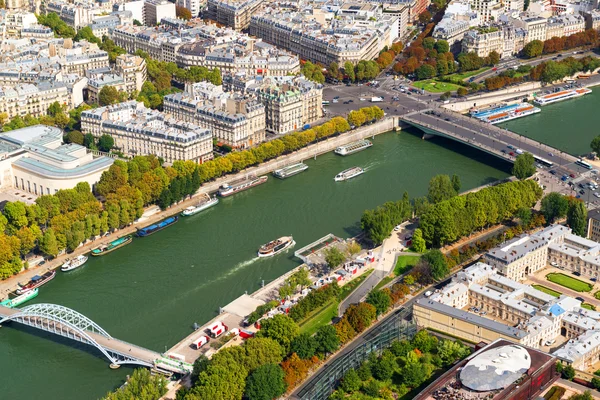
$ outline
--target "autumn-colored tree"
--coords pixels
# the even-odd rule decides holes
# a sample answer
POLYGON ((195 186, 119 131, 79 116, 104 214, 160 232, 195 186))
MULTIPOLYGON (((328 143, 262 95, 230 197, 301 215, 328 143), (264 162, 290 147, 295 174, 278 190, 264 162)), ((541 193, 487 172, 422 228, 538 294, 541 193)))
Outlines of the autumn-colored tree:
POLYGON ((179 18, 186 20, 190 20, 192 17, 191 11, 188 9, 184 7, 180 6, 176 6, 176 16, 179 18))
POLYGON ((308 373, 310 365, 313 363, 308 360, 303 360, 295 353, 291 353, 293 354, 280 364, 285 374, 285 378, 284 379, 287 385, 288 389, 294 387, 305 379, 308 373))
POLYGON ((356 332, 350 324, 346 318, 342 318, 339 322, 334 325, 338 336, 342 344, 347 342, 353 338, 356 334, 356 332))
POLYGON ((376 319, 377 312, 375 307, 370 304, 366 303, 361 303, 357 304, 354 304, 349 307, 344 314, 344 318, 346 318, 355 331, 359 333, 363 331, 370 326, 372 322, 376 319))

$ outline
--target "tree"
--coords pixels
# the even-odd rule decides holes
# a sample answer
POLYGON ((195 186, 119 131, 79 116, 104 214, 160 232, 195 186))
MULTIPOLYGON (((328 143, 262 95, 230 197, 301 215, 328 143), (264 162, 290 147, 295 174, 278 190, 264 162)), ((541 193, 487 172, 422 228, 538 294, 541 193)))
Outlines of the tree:
POLYGON ((438 344, 438 339, 434 336, 430 335, 427 330, 421 330, 414 336, 411 342, 412 346, 417 349, 424 353, 428 353, 435 349, 438 344))
POLYGON ((592 141, 590 145, 591 149, 598 155, 600 155, 600 135, 597 135, 592 141))
POLYGON ((430 265, 432 276, 435 280, 440 280, 447 276, 449 272, 449 270, 446 258, 443 254, 439 249, 432 249, 425 253, 422 259, 424 260, 430 265))
POLYGON ((489 64, 492 65, 497 65, 499 62, 501 57, 499 53, 494 50, 490 52, 488 56, 489 58, 489 64))
POLYGON ((428 193, 428 200, 432 203, 437 203, 442 201, 447 200, 457 195, 457 192, 454 188, 454 186, 449 176, 447 175, 437 175, 430 179, 428 193))
POLYGON ((120 97, 119 93, 115 87, 108 85, 103 87, 100 91, 98 95, 98 100, 100 105, 103 106, 114 104, 120 101, 120 97))
POLYGON ((457 193, 459 193, 461 188, 461 183, 459 175, 453 174, 451 180, 453 188, 456 192, 457 193))
POLYGON ((271 400, 277 398, 285 393, 286 387, 284 379, 285 375, 284 372, 279 365, 273 364, 267 364, 257 368, 254 372, 251 373, 246 382, 245 395, 250 400, 271 400))
POLYGON ((437 50, 438 54, 442 54, 446 53, 450 51, 449 43, 445 40, 441 39, 435 43, 435 49, 437 50))
POLYGON ((56 257, 58 255, 59 251, 58 243, 54 232, 52 228, 48 228, 41 237, 39 247, 42 252, 47 255, 52 257, 56 257))
POLYGON ((343 378, 340 385, 341 389, 348 393, 352 393, 357 391, 360 389, 362 382, 355 369, 350 369, 343 378))
POLYGON ((177 17, 187 21, 188 20, 192 19, 192 14, 190 10, 184 7, 180 6, 176 6, 176 15, 177 17))
POLYGON ((418 228, 414 230, 412 241, 412 247, 414 251, 420 253, 424 253, 426 250, 426 243, 424 238, 423 237, 422 230, 418 228))
POLYGON ((351 110, 348 116, 348 122, 356 127, 360 127, 361 126, 367 121, 364 112, 360 110, 351 110))
POLYGON ((196 383, 201 372, 205 371, 209 365, 210 361, 205 355, 200 355, 195 361, 193 365, 193 371, 191 375, 192 383, 196 383))
POLYGON ((574 369, 571 365, 567 365, 563 367, 562 371, 562 375, 564 379, 571 380, 575 377, 576 373, 574 369))
POLYGON ((325 260, 331 269, 335 269, 345 261, 346 257, 339 249, 335 247, 331 247, 324 251, 325 255, 325 260))
POLYGON ((135 19, 134 18, 133 23, 136 26, 143 26, 143 25, 139 20, 135 19))
POLYGON ((440 96, 440 100, 445 101, 451 98, 452 97, 452 93, 449 91, 447 91, 440 96))
POLYGON ((86 147, 90 149, 96 148, 95 147, 95 140, 94 136, 90 133, 88 133, 84 135, 83 144, 86 147))
POLYGON ((350 258, 358 254, 362 249, 359 243, 352 241, 346 246, 346 252, 350 258))
POLYGON ((308 333, 303 333, 294 338, 294 339, 291 343, 291 352, 295 353, 302 359, 308 359, 312 358, 317 350, 318 344, 316 340, 308 333))
POLYGON ((575 200, 571 200, 569 206, 567 213, 567 225, 572 229, 573 233, 582 237, 587 237, 587 210, 585 205, 583 201, 575 200))
POLYGON ((430 21, 432 17, 431 13, 429 11, 425 10, 420 14, 418 18, 420 23, 422 23, 424 24, 430 21))
POLYGON ((263 337, 270 338, 276 341, 284 348, 286 352, 289 352, 292 341, 299 335, 299 327, 288 315, 278 314, 272 318, 261 320, 261 329, 257 333, 256 337, 263 337))
POLYGON ((162 397, 168 390, 167 386, 168 382, 166 378, 159 374, 151 374, 149 370, 144 368, 137 368, 133 373, 127 384, 118 389, 114 392, 107 395, 103 400, 124 400, 128 399, 151 400, 156 400, 162 397))
POLYGON ((325 354, 333 352, 338 349, 340 345, 340 341, 337 335, 335 327, 331 325, 325 325, 320 327, 319 328, 314 337, 317 343, 317 351, 325 354))
POLYGON ((522 51, 525 56, 529 58, 533 58, 541 55, 542 54, 544 45, 542 41, 538 40, 533 40, 525 45, 522 51))
POLYGON ((523 207, 519 209, 515 215, 520 221, 520 224, 524 227, 528 227, 530 222, 531 222, 532 217, 532 213, 531 209, 526 207, 523 207))
POLYGON ((436 69, 432 65, 426 64, 424 64, 417 68, 416 73, 418 79, 421 80, 429 79, 435 76, 436 74, 436 69))
POLYGON ((457 95, 461 97, 463 97, 467 95, 469 90, 464 87, 459 87, 457 90, 457 95))
POLYGON ((68 144, 69 143, 73 143, 81 145, 85 144, 84 143, 84 138, 83 134, 79 131, 75 130, 69 132, 66 136, 68 144))
POLYGON ((344 64, 344 72, 345 74, 351 82, 354 82, 356 80, 354 66, 351 62, 347 61, 344 64))
POLYGON ((373 362, 370 368, 374 377, 379 380, 385 381, 391 378, 394 372, 398 366, 396 362, 396 358, 392 352, 388 350, 385 350, 377 361, 373 362))
POLYGON ((582 394, 574 394, 570 396, 567 400, 593 400, 594 398, 589 390, 587 390, 582 394))
POLYGON ((518 179, 522 180, 527 178, 531 176, 536 172, 535 161, 534 156, 530 153, 526 152, 518 155, 513 166, 512 172, 518 179))
POLYGON ((363 331, 370 326, 375 319, 377 314, 377 310, 371 304, 365 303, 359 303, 350 305, 344 314, 344 317, 349 323, 355 331, 359 333, 363 331))
POLYGON ((566 216, 569 206, 567 198, 561 194, 556 192, 552 192, 547 195, 542 199, 541 206, 541 211, 545 219, 549 224, 553 223, 557 219, 562 218, 566 216))
POLYGON ((98 142, 98 146, 100 150, 107 152, 108 152, 113 148, 114 144, 114 140, 111 136, 107 134, 103 134, 100 138, 98 142))
POLYGON ((355 330, 349 322, 347 318, 343 318, 334 325, 338 337, 341 343, 345 343, 352 339, 356 334, 355 330))
POLYGON ((374 306, 378 315, 385 313, 389 308, 392 302, 390 297, 389 290, 383 289, 385 290, 372 290, 367 296, 366 302, 374 306))

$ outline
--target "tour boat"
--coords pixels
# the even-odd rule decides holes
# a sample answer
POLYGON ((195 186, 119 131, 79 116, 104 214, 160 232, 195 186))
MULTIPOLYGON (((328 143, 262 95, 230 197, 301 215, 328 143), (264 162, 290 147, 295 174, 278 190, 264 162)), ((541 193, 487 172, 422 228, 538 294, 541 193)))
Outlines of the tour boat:
POLYGON ((53 279, 56 275, 56 271, 52 270, 47 272, 41 276, 37 275, 33 276, 28 283, 24 285, 20 285, 20 288, 15 292, 19 295, 21 295, 31 291, 39 287, 53 279))
POLYGON ((250 177, 242 179, 238 181, 232 182, 231 184, 225 183, 221 187, 217 192, 219 196, 223 197, 227 197, 234 194, 248 189, 255 186, 262 184, 266 182, 268 178, 267 176, 256 177, 251 175, 250 177))
POLYGON ((190 216, 194 215, 215 205, 219 202, 219 199, 215 197, 211 198, 210 196, 206 195, 206 197, 200 202, 197 205, 188 207, 180 214, 183 216, 190 216))
POLYGON ((87 262, 88 258, 88 257, 84 255, 80 255, 75 258, 71 260, 67 260, 61 267, 61 271, 65 272, 73 270, 81 266, 87 262))
POLYGON ((273 256, 295 245, 295 241, 294 241, 292 236, 284 236, 270 242, 260 247, 258 253, 258 257, 268 257, 273 256))
POLYGON ((9 308, 14 308, 38 296, 39 292, 38 288, 29 291, 23 294, 18 296, 11 299, 10 298, 0 302, 0 306, 3 306, 9 308))
POLYGON ((372 146, 372 142, 368 140, 365 139, 337 147, 334 151, 334 153, 340 155, 344 156, 352 154, 363 150, 368 148, 372 146))
POLYGON ((300 173, 308 169, 308 166, 302 162, 290 165, 289 165, 277 170, 273 171, 274 176, 280 179, 284 179, 300 173))
POLYGON ((132 235, 128 235, 117 239, 107 244, 104 244, 96 248, 91 251, 92 256, 101 256, 111 252, 132 242, 132 235))
POLYGON ((336 181, 345 181, 360 175, 364 173, 364 169, 363 169, 359 167, 352 167, 337 174, 334 179, 336 181))
POLYGON ((559 91, 552 93, 538 96, 533 100, 537 105, 542 106, 565 100, 582 96, 588 94, 592 92, 589 88, 578 88, 576 89, 572 89, 559 91))
POLYGON ((156 224, 154 224, 144 228, 139 228, 137 231, 137 236, 141 237, 145 237, 157 232, 171 225, 175 224, 178 220, 178 216, 172 216, 156 224))

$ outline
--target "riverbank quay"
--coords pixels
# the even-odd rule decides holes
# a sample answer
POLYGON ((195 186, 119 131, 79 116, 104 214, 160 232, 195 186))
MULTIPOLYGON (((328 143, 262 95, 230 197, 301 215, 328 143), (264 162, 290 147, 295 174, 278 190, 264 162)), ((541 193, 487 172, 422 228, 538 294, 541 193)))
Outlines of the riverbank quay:
POLYGON ((176 204, 163 211, 157 211, 157 206, 151 206, 144 210, 144 216, 131 225, 115 231, 108 235, 85 243, 71 253, 64 253, 40 266, 33 266, 12 277, 0 282, 0 299, 7 297, 9 293, 17 290, 19 282, 27 282, 35 275, 40 275, 48 271, 59 268, 66 260, 88 252, 101 244, 106 243, 136 232, 138 228, 146 227, 170 216, 178 214, 186 208, 196 204, 198 197, 215 192, 225 183, 233 181, 249 175, 263 175, 290 164, 295 163, 327 153, 342 145, 397 129, 400 125, 399 117, 388 117, 375 123, 355 129, 335 137, 331 137, 308 146, 304 148, 239 172, 235 174, 227 175, 219 178, 214 181, 205 183, 194 196, 176 204))
MULTIPOLYGON (((310 288, 319 287, 335 279, 341 288, 356 279, 379 264, 379 258, 368 258, 368 251, 362 251, 352 259, 324 275, 322 266, 310 265, 304 263, 273 280, 251 294, 243 294, 219 310, 219 314, 188 335, 169 349, 167 353, 174 353, 185 357, 186 362, 193 363, 199 356, 204 355, 209 358, 221 348, 243 344, 243 340, 238 334, 218 349, 211 347, 212 339, 198 350, 193 347, 192 342, 202 336, 207 336, 211 326, 221 322, 231 331, 236 328, 254 334, 258 329, 253 325, 248 325, 243 322, 257 307, 273 300, 280 301, 277 312, 285 313, 310 291, 306 288, 283 301, 279 297, 279 288, 284 285, 285 281, 295 273, 305 268, 309 270, 309 280, 314 283, 310 288), (350 268, 345 267, 350 264, 350 268)), ((329 243, 314 253, 314 258, 324 258, 324 250, 335 244, 329 243)), ((353 241, 353 239, 349 239, 344 241, 336 242, 336 248, 339 243, 344 246, 353 241)), ((377 254, 379 247, 369 252, 377 254)))

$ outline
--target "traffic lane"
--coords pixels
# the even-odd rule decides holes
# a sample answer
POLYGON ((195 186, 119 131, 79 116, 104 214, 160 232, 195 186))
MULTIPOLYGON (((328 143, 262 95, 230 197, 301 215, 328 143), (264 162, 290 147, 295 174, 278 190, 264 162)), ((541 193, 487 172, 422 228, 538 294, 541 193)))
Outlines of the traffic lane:
MULTIPOLYGON (((537 154, 542 157, 545 157, 540 154, 540 149, 536 147, 505 134, 504 135, 500 132, 493 134, 487 134, 482 132, 483 127, 478 126, 465 120, 461 120, 459 125, 441 118, 432 115, 420 113, 412 116, 413 119, 453 133, 462 138, 467 142, 474 141, 500 151, 507 147, 503 142, 533 154, 537 154)), ((560 164, 568 164, 572 163, 555 154, 551 161, 560 164)), ((507 154, 507 159, 515 160, 508 154, 507 154)))
MULTIPOLYGON (((560 165, 570 165, 569 170, 575 170, 578 174, 585 171, 582 167, 578 167, 574 165, 572 160, 565 154, 544 144, 535 141, 531 139, 508 130, 499 128, 472 118, 440 110, 439 114, 443 116, 445 121, 451 123, 458 122, 462 126, 468 128, 472 131, 478 133, 484 137, 491 136, 496 139, 501 140, 515 147, 526 151, 560 165), (490 134, 482 132, 485 128, 490 134)), ((435 118, 440 117, 431 116, 435 118)))

